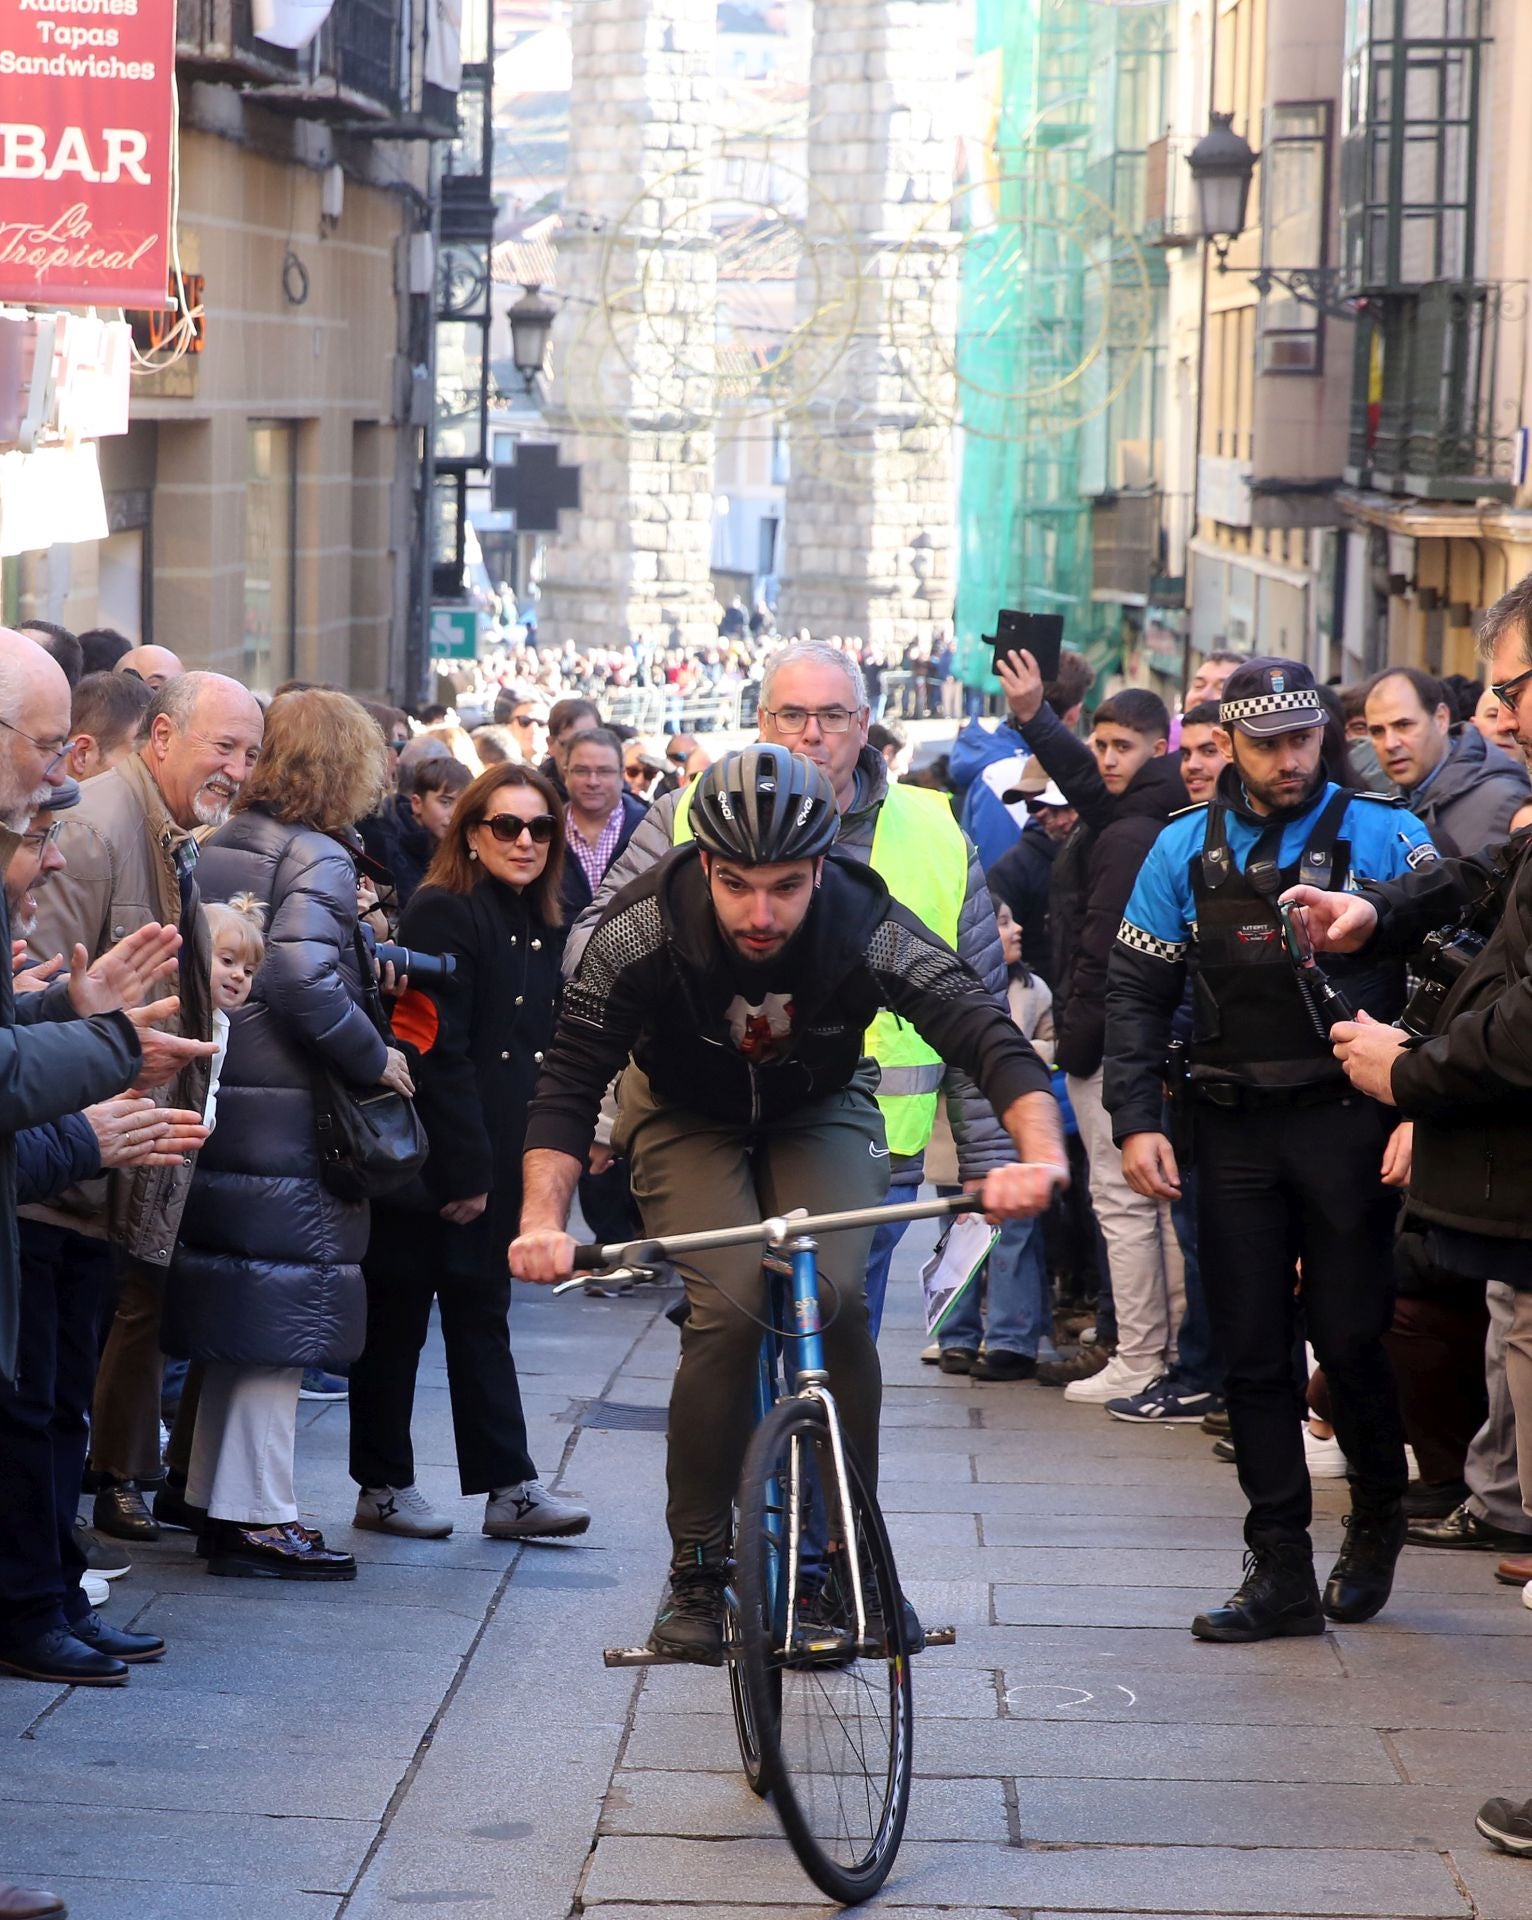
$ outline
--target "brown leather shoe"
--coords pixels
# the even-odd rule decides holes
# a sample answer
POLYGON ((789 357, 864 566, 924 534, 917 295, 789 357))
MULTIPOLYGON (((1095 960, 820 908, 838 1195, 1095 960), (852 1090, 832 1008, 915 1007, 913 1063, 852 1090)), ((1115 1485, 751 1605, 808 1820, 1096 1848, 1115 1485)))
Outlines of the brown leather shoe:
POLYGON ((1503 1559, 1497 1566, 1495 1576, 1496 1580, 1504 1584, 1523 1586, 1532 1580, 1532 1553, 1503 1559))
POLYGON ((0 1920, 42 1920, 43 1916, 65 1915, 67 1911, 64 1899, 50 1891, 21 1887, 8 1883, 0 1883, 0 1920))

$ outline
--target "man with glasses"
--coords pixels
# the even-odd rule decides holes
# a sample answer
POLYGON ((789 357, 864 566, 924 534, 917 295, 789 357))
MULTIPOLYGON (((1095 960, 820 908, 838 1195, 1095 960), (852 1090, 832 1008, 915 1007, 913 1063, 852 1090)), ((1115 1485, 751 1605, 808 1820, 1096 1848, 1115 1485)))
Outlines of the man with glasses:
MULTIPOLYGON (((194 873, 198 828, 222 824, 258 756, 265 722, 258 702, 240 683, 216 673, 193 672, 168 680, 146 713, 143 746, 121 766, 88 783, 59 840, 68 865, 42 899, 31 951, 44 957, 82 945, 91 961, 147 922, 177 927, 182 937, 177 1031, 197 1044, 167 1097, 175 1107, 200 1112, 205 1105, 211 1041, 210 948, 194 873)), ((93 1524, 128 1541, 154 1538, 159 1531, 139 1489, 161 1480, 160 1405, 163 1365, 158 1340, 163 1286, 192 1177, 193 1155, 177 1166, 119 1174, 71 1194, 68 1206, 38 1206, 27 1216, 112 1245, 119 1296, 98 1379, 91 1424, 92 1470, 98 1488, 93 1524)), ((157 1496, 156 1514, 185 1523, 177 1481, 184 1481, 197 1394, 195 1369, 183 1395, 170 1457, 172 1485, 157 1496)))
MULTIPOLYGON (((874 867, 899 905, 913 912, 973 969, 998 1001, 1004 1002, 1007 974, 991 898, 977 857, 941 793, 891 782, 883 756, 867 744, 870 713, 861 667, 854 656, 823 643, 797 642, 776 650, 764 664, 758 718, 759 740, 784 746, 820 766, 830 779, 840 813, 839 849, 874 867)), ((912 1028, 885 1011, 866 1034, 866 1048, 882 1070, 878 1096, 887 1134, 890 1204, 915 1198, 939 1099, 944 1097, 957 1146, 960 1178, 971 1189, 1012 1157, 1010 1141, 971 1080, 958 1068, 948 1068, 912 1028)), ((594 922, 617 892, 688 838, 689 787, 657 799, 619 859, 613 862, 594 903, 572 927, 566 949, 566 978, 576 970, 594 922)), ((892 1255, 904 1230, 903 1223, 879 1229, 866 1270, 869 1313, 876 1338, 892 1255)))
POLYGON ((546 703, 535 695, 514 689, 506 689, 497 696, 493 710, 493 721, 510 729, 522 764, 537 768, 547 753, 549 712, 546 703))
MULTIPOLYGON (((1317 950, 1365 954, 1412 954, 1428 932, 1458 922, 1485 942, 1443 998, 1428 1040, 1412 1042, 1402 1028, 1371 1023, 1334 1028, 1336 1050, 1352 1083, 1413 1126, 1406 1215, 1421 1229, 1434 1267, 1484 1285, 1491 1322, 1486 1347, 1490 1416, 1470 1446, 1464 1470, 1470 1497, 1443 1519, 1411 1526, 1409 1538, 1422 1546, 1507 1552, 1499 1572, 1505 1580, 1532 1581, 1532 1127, 1527 1126, 1528 1062, 1532 1054, 1532 833, 1522 831, 1500 846, 1355 895, 1302 891, 1317 950)), ((1520 744, 1532 747, 1532 579, 1531 575, 1489 609, 1480 635, 1498 705, 1514 717, 1520 744)))

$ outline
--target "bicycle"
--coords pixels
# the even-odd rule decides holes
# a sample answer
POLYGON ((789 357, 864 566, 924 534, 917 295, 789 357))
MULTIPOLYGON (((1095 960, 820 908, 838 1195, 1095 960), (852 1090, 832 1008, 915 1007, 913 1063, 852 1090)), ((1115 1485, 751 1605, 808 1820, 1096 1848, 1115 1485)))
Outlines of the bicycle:
MULTIPOLYGON (((884 1882, 898 1850, 907 1814, 913 1754, 913 1701, 909 1660, 922 1647, 955 1643, 953 1627, 927 1628, 911 1647, 902 1592, 881 1511, 858 1463, 845 1445, 823 1362, 815 1236, 894 1221, 943 1217, 976 1208, 977 1197, 964 1194, 937 1201, 822 1215, 776 1217, 745 1227, 576 1250, 576 1272, 639 1279, 694 1252, 760 1242, 772 1277, 772 1323, 763 1337, 756 1390, 757 1423, 743 1466, 736 1505, 731 1577, 725 1593, 725 1659, 743 1768, 752 1791, 769 1799, 802 1866, 821 1891, 846 1905, 864 1902, 884 1882)), ((613 1669, 669 1663, 647 1647, 607 1648, 604 1663, 613 1669)), ((578 1277, 556 1291, 584 1286, 578 1277)))

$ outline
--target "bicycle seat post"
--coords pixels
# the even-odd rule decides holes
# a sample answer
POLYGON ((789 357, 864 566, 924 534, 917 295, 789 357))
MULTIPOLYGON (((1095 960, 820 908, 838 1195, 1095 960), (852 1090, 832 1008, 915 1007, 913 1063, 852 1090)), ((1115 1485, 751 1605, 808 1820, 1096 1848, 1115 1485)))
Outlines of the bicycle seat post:
POLYGON ((791 1342, 790 1366, 796 1392, 808 1385, 828 1385, 821 1333, 816 1252, 818 1243, 812 1236, 798 1236, 785 1244, 792 1266, 792 1303, 791 1324, 786 1330, 787 1339, 791 1342))

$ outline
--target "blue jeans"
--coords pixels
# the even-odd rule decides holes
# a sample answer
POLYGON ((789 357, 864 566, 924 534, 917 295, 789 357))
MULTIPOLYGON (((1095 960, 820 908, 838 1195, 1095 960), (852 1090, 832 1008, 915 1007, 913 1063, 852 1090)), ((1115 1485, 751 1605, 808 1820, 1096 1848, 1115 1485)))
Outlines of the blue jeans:
POLYGON ((1181 1166, 1182 1197, 1171 1205, 1171 1218, 1184 1260, 1186 1305, 1177 1341, 1178 1359, 1170 1374, 1174 1384, 1186 1392, 1222 1395, 1224 1389, 1223 1368, 1218 1355, 1201 1277, 1197 1248, 1197 1175, 1194 1167, 1181 1166))
MULTIPOLYGON (((874 1343, 879 1337, 892 1257, 908 1226, 908 1221, 896 1221, 876 1228, 866 1268, 865 1288, 870 1328, 874 1343)), ((897 1184, 889 1186, 884 1201, 885 1205, 910 1204, 918 1200, 919 1184, 897 1184)))
POLYGON ((967 1287, 940 1330, 939 1341, 943 1349, 959 1348, 1009 1352, 1036 1359, 1042 1335, 1050 1331, 1044 1237, 1038 1220, 1006 1221, 987 1263, 987 1296, 982 1320, 980 1306, 981 1276, 967 1287))

